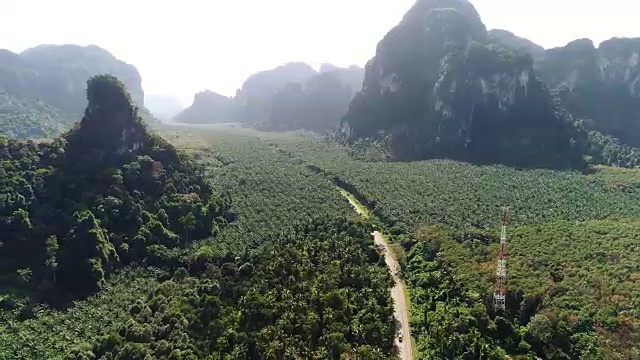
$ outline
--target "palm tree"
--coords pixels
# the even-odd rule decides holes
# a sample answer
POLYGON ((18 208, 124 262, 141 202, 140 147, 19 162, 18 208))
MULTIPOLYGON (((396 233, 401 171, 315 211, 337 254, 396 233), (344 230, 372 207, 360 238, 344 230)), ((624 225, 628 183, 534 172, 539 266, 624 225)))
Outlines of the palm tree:
POLYGON ((196 223, 196 219, 192 212, 189 212, 189 213, 179 219, 180 222, 183 226, 185 230, 185 238, 187 243, 189 242, 189 238, 190 232, 194 230, 195 228, 196 223))

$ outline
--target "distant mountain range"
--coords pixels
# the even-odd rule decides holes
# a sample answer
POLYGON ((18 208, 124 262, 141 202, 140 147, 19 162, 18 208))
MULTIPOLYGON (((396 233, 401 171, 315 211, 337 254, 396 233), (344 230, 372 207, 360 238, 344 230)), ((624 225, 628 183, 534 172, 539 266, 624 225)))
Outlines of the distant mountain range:
MULTIPOLYGON (((401 161, 444 157, 475 162, 495 162, 525 166, 573 167, 581 164, 581 156, 587 154, 608 163, 632 166, 640 160, 640 129, 640 39, 612 38, 596 47, 590 39, 580 39, 558 48, 546 49, 507 30, 487 30, 475 8, 467 0, 418 0, 399 24, 379 42, 376 54, 364 69, 357 66, 343 68, 323 63, 318 71, 304 62, 293 62, 249 76, 232 98, 207 90, 196 94, 190 107, 185 108, 174 98, 161 95, 146 95, 147 104, 159 118, 187 123, 242 122, 262 129, 280 131, 304 129, 322 132, 337 130, 345 142, 360 143, 365 140, 387 144, 392 157, 401 161)), ((99 74, 111 74, 122 80, 147 121, 155 120, 145 105, 145 97, 138 70, 98 46, 42 45, 18 54, 0 49, 0 135, 16 138, 48 137, 71 127, 83 114, 87 78, 99 74)))
POLYGON ((355 92, 361 88, 365 70, 357 66, 342 68, 329 64, 322 64, 319 71, 315 71, 308 63, 294 62, 251 75, 237 92, 235 97, 229 98, 210 91, 205 91, 195 95, 193 104, 175 117, 176 122, 196 123, 244 122, 268 130, 286 130, 305 129, 319 131, 331 130, 337 126, 355 92))
POLYGON ((122 80, 126 85, 134 101, 141 109, 141 113, 146 120, 153 121, 153 117, 144 107, 144 94, 141 84, 141 76, 135 67, 116 58, 106 50, 97 46, 57 45, 41 45, 18 54, 5 50, 0 50, 0 134, 10 137, 23 138, 53 136, 81 119, 87 103, 86 96, 86 83, 92 76, 100 74, 111 74, 122 80))

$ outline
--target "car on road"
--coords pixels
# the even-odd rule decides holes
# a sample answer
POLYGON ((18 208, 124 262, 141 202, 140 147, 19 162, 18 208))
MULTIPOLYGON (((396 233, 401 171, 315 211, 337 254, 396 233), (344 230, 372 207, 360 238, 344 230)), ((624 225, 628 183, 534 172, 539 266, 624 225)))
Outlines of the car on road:
POLYGON ((402 343, 403 339, 403 336, 401 332, 398 337, 399 342, 402 343))

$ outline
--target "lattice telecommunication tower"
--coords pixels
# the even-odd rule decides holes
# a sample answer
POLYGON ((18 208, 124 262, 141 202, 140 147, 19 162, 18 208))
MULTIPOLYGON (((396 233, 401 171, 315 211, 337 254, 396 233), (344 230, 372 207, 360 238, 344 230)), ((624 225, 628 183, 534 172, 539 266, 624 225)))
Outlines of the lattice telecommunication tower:
POLYGON ((507 250, 507 239, 506 232, 508 208, 504 207, 503 211, 500 241, 500 250, 496 270, 496 282, 494 294, 494 309, 505 311, 506 299, 507 269, 507 259, 508 255, 507 250))

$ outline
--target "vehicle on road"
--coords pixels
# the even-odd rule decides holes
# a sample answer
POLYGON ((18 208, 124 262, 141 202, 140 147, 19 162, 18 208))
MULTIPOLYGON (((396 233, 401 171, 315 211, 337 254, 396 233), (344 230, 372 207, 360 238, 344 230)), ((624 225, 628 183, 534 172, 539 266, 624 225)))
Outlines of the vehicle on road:
POLYGON ((403 335, 401 334, 399 334, 398 339, 401 344, 403 340, 403 335))

